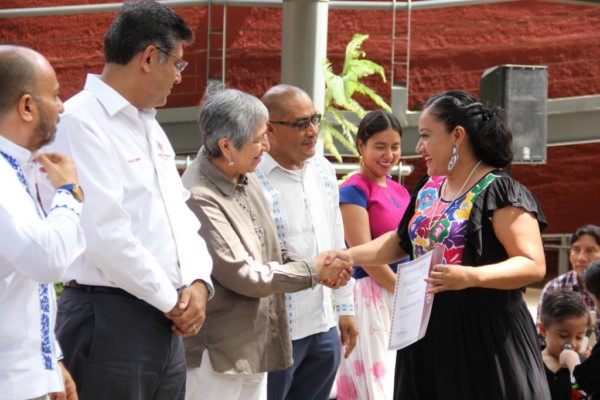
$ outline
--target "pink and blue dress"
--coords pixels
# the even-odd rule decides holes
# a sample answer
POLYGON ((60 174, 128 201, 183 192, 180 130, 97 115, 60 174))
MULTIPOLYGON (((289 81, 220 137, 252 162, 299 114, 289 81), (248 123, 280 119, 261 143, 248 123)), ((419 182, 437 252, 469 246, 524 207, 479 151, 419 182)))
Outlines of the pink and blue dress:
MULTIPOLYGON (((348 359, 343 359, 338 372, 337 385, 337 400, 371 399, 391 400, 393 396, 394 365, 396 352, 388 350, 388 345, 393 294, 387 291, 371 278, 363 268, 356 265, 353 276, 356 280, 354 288, 355 313, 359 331, 358 343, 348 359)), ((386 179, 386 186, 381 186, 367 179, 364 175, 358 173, 353 175, 340 186, 340 203, 357 205, 366 209, 369 217, 370 234, 373 239, 396 229, 410 201, 410 195, 404 187, 391 179, 386 179)), ((395 272, 398 262, 389 266, 395 272)), ((344 224, 351 223, 344 220, 344 224)))

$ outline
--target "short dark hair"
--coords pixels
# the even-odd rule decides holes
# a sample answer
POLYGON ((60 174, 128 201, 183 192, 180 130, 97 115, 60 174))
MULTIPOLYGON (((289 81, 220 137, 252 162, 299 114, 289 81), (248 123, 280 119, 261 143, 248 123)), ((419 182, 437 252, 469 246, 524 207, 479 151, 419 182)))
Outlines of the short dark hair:
POLYGON ((193 33, 188 25, 181 16, 171 9, 154 1, 143 0, 134 2, 126 2, 121 10, 117 15, 106 33, 104 39, 105 62, 123 65, 129 63, 136 54, 142 51, 148 46, 153 44, 169 52, 174 51, 177 39, 190 44, 193 39, 193 33))
POLYGON ((15 104, 24 94, 29 93, 35 96, 38 89, 37 76, 38 78, 38 72, 33 63, 20 49, 25 49, 18 46, 1 46, 3 51, 0 55, 0 119, 3 119, 10 111, 15 104))
POLYGON ((580 294, 572 291, 573 290, 561 290, 548 294, 544 299, 541 306, 541 312, 540 321, 547 327, 555 323, 560 322, 568 318, 577 317, 587 317, 589 326, 589 312, 580 294))
POLYGON ((591 262, 585 271, 583 272, 582 277, 587 292, 593 294, 598 299, 600 299, 600 258, 591 262))
POLYGON ((366 114, 361 121, 358 127, 356 139, 356 144, 358 149, 358 141, 365 143, 374 135, 387 129, 391 129, 395 131, 402 137, 402 130, 398 119, 392 114, 382 110, 375 110, 366 114))
POLYGON ((584 235, 588 235, 594 238, 597 244, 600 245, 600 227, 592 224, 588 224, 580 227, 573 233, 570 239, 569 243, 571 246, 584 235))
POLYGON ((512 143, 512 133, 506 122, 504 111, 499 108, 490 108, 483 105, 470 93, 460 90, 451 90, 438 93, 427 100, 425 107, 437 121, 443 122, 449 133, 457 126, 462 126, 468 135, 476 157, 487 164, 497 168, 505 168, 512 162, 513 156, 511 147, 512 143))

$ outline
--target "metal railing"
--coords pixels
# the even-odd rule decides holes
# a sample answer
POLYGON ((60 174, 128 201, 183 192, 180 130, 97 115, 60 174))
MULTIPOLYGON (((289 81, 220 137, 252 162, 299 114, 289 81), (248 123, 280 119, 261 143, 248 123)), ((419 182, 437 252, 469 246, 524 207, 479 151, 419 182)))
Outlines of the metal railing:
MULTIPOLYGON (((79 5, 6 9, 0 10, 0 18, 7 18, 64 15, 112 12, 118 11, 124 3, 105 3, 103 4, 79 5)), ((212 5, 223 5, 245 7, 272 7, 277 8, 282 7, 283 0, 164 0, 158 2, 174 8, 180 8, 212 5)), ((409 2, 381 1, 344 1, 330 0, 329 9, 374 10, 409 10, 409 2)), ((489 4, 515 2, 520 0, 425 0, 412 3, 411 10, 417 10, 489 4)))
MULTIPOLYGON (((334 163, 332 165, 335 169, 337 175, 343 175, 359 170, 359 165, 355 163, 334 163)), ((177 155, 175 158, 175 162, 178 170, 182 171, 186 169, 194 159, 194 156, 188 155, 177 155)), ((396 175, 400 174, 399 177, 411 175, 410 174, 414 171, 414 167, 411 165, 403 165, 402 164, 394 166, 391 172, 391 175, 396 175)))
POLYGON ((557 251, 558 253, 558 267, 557 274, 560 275, 567 272, 569 269, 569 252, 570 248, 569 241, 571 234, 543 234, 542 237, 544 243, 544 247, 546 250, 557 251))

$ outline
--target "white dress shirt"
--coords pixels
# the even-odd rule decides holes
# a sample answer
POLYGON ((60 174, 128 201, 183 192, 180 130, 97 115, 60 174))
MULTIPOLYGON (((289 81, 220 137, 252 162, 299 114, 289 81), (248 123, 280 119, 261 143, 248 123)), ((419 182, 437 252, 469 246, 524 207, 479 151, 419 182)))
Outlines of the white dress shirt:
MULTIPOLYGON (((280 239, 285 247, 302 258, 312 258, 324 251, 345 248, 343 226, 339 203, 339 193, 334 169, 323 156, 317 155, 305 161, 303 168, 299 170, 289 170, 282 168, 269 154, 265 154, 256 172, 265 194, 272 208, 272 213, 280 239)), ((354 315, 353 296, 352 292, 353 280, 346 285, 333 291, 334 299, 330 288, 320 285, 312 289, 286 294, 286 307, 292 340, 302 339, 308 336, 327 331, 338 324, 333 306, 334 302, 339 315, 354 315)))
POLYGON ((154 109, 139 110, 97 76, 88 75, 84 90, 65 103, 65 112, 61 115, 56 140, 47 150, 60 152, 73 158, 77 168, 79 180, 87 193, 81 219, 88 247, 83 255, 65 273, 65 281, 74 280, 81 284, 118 287, 145 301, 164 312, 170 311, 175 305, 178 297, 177 288, 199 279, 204 280, 212 293, 210 277, 212 262, 203 239, 198 234, 200 226, 198 220, 185 203, 190 194, 183 186, 174 162, 175 153, 166 135, 156 120, 154 109))
POLYGON ((0 155, 0 315, 2 322, 0 326, 0 399, 28 399, 63 390, 62 378, 57 362, 62 355, 54 334, 55 310, 55 295, 52 283, 60 280, 68 266, 84 250, 85 240, 79 224, 81 205, 68 191, 60 190, 53 192, 53 197, 46 220, 34 199, 35 186, 21 180, 34 164, 29 151, 0 136, 0 151, 6 155, 0 155))

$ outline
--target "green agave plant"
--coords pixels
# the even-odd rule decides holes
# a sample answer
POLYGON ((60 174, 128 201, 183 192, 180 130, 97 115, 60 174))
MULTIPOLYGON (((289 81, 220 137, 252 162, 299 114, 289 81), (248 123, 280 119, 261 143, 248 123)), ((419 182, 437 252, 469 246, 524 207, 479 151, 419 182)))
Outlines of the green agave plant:
POLYGON ((375 102, 378 106, 391 113, 391 107, 373 90, 359 81, 363 78, 375 74, 379 74, 385 83, 386 81, 384 68, 375 62, 365 59, 366 53, 359 48, 370 35, 364 34, 355 34, 346 48, 344 66, 340 76, 333 73, 331 64, 327 58, 323 62, 323 70, 326 87, 325 92, 324 115, 319 127, 321 137, 327 150, 341 163, 342 158, 335 144, 335 140, 353 154, 358 155, 355 145, 355 139, 357 131, 357 125, 348 120, 341 111, 345 110, 354 113, 359 120, 363 118, 366 112, 360 104, 352 98, 356 92, 367 96, 375 102))

